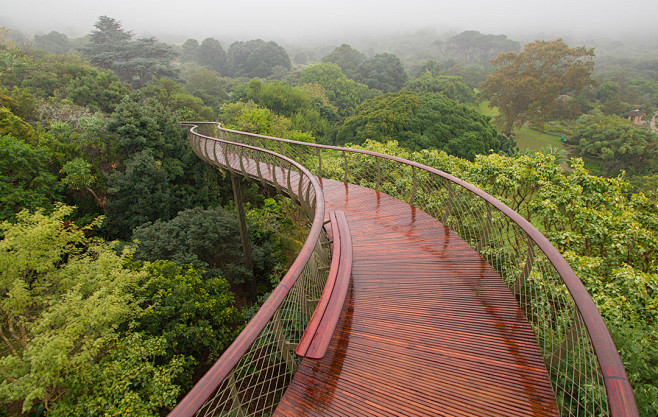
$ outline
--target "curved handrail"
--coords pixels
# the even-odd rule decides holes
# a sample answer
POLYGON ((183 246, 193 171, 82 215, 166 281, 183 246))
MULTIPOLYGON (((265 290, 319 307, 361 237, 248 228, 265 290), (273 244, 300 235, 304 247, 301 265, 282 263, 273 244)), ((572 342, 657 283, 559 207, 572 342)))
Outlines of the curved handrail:
POLYGON ((330 213, 333 238, 332 262, 326 284, 319 302, 307 327, 295 351, 298 356, 314 359, 322 359, 326 353, 343 307, 346 297, 352 270, 352 241, 349 226, 344 212, 338 211, 330 213))
MULTIPOLYGON (((457 192, 450 184, 457 185, 467 192, 485 202, 486 212, 479 217, 486 218, 486 226, 476 226, 483 230, 476 248, 482 255, 491 259, 498 259, 486 252, 493 224, 494 210, 508 218, 511 223, 500 227, 499 243, 503 247, 512 241, 516 242, 515 251, 517 257, 522 252, 527 252, 526 262, 514 264, 523 269, 513 285, 508 284, 524 304, 529 303, 528 294, 522 293, 533 272, 533 264, 539 256, 534 250, 535 246, 543 253, 546 259, 554 270, 568 291, 577 311, 569 330, 560 329, 560 334, 564 334, 564 341, 555 349, 553 341, 542 340, 555 351, 545 353, 548 370, 565 373, 560 367, 569 351, 581 336, 579 329, 584 327, 597 360, 605 392, 605 401, 612 416, 638 416, 634 395, 615 345, 597 308, 582 283, 568 263, 544 235, 527 220, 499 200, 480 189, 458 178, 423 164, 397 157, 371 151, 308 143, 227 129, 218 127, 223 136, 230 135, 234 141, 252 141, 257 146, 266 146, 271 142, 272 148, 277 142, 283 152, 286 148, 298 158, 302 156, 316 162, 318 176, 322 176, 322 152, 332 152, 342 154, 344 161, 343 179, 347 181, 349 174, 347 154, 352 154, 375 158, 377 162, 377 175, 376 188, 380 187, 382 174, 378 160, 387 160, 411 168, 414 182, 410 196, 401 196, 411 204, 416 199, 421 187, 417 183, 421 171, 447 181, 448 204, 440 220, 445 223, 457 215, 452 210, 452 202, 457 192), (304 155, 304 149, 314 149, 316 152, 309 151, 304 155), (517 227, 524 233, 520 236, 517 227)), ((537 327, 543 323, 532 322, 536 335, 540 337, 537 327)), ((580 401, 578 399, 569 398, 561 400, 567 403, 580 401)), ((522 306, 528 316, 532 312, 531 307, 522 306)), ((497 269, 503 278, 505 265, 497 269)), ((545 269, 542 274, 551 275, 552 271, 545 269)), ((554 381, 554 390, 561 390, 554 381)), ((471 232, 465 228, 465 235, 471 232)))
MULTIPOLYGON (((190 126, 190 137, 201 140, 217 142, 227 145, 264 153, 296 167, 310 182, 314 190, 316 201, 314 205, 313 222, 307 238, 300 252, 285 275, 249 323, 236 339, 202 378, 169 415, 177 417, 194 415, 226 379, 240 361, 247 353, 257 339, 271 322, 287 296, 291 291, 310 262, 319 242, 323 228, 325 206, 322 191, 318 180, 305 168, 296 162, 284 156, 271 151, 264 150, 241 144, 236 144, 199 134, 196 130, 201 123, 187 121, 184 125, 190 126)), ((204 156, 198 145, 194 151, 204 159, 210 161, 207 155, 207 148, 204 156)))

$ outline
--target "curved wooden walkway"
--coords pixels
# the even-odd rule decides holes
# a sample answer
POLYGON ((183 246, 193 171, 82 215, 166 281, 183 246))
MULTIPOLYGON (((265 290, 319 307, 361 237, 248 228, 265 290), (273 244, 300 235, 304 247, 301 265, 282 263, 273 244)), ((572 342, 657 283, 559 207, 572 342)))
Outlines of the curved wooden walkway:
POLYGON ((322 179, 327 211, 344 210, 352 233, 354 252, 352 283, 327 355, 321 360, 304 359, 276 411, 279 416, 318 415, 406 415, 550 416, 558 414, 549 379, 531 328, 513 296, 493 269, 464 241, 448 228, 427 214, 393 197, 364 187, 322 179))

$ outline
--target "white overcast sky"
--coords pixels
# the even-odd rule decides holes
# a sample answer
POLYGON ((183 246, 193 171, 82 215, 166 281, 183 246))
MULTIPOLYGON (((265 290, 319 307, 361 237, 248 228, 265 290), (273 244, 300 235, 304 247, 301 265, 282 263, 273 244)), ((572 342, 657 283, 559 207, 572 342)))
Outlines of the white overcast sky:
POLYGON ((658 0, 635 0, 631 2, 603 0, 329 0, 40 0, 0 0, 0 24, 26 32, 58 30, 72 36, 80 36, 90 31, 98 16, 107 15, 122 21, 124 28, 133 30, 136 34, 163 37, 167 39, 212 36, 217 38, 250 39, 259 37, 285 41, 336 40, 354 35, 373 35, 384 32, 395 32, 435 28, 441 33, 451 30, 478 30, 484 33, 526 34, 530 35, 541 34, 584 37, 603 36, 610 38, 626 35, 653 38, 658 37, 658 0))

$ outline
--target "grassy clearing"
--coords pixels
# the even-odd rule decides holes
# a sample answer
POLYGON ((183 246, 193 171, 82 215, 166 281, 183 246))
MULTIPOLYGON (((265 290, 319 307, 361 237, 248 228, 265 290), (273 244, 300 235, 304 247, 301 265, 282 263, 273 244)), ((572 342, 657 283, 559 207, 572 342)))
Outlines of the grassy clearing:
MULTIPOLYGON (((564 145, 561 141, 559 136, 554 136, 537 131, 527 126, 524 126, 514 132, 517 145, 522 149, 528 149, 532 151, 539 151, 549 145, 561 149, 565 149, 564 145)), ((489 101, 481 101, 476 109, 480 113, 487 116, 499 114, 498 108, 494 107, 489 107, 489 101)))
POLYGON ((555 136, 540 132, 532 129, 527 126, 523 126, 515 132, 515 139, 519 148, 526 148, 532 151, 539 151, 549 145, 563 150, 565 147, 558 136, 555 136))

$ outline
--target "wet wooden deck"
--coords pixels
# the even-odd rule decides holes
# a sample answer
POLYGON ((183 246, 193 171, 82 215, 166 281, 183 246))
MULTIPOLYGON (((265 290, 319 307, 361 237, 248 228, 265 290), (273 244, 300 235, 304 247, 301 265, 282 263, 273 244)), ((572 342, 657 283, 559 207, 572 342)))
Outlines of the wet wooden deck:
POLYGON ((425 415, 535 416, 558 415, 548 376, 531 329, 513 296, 493 269, 464 241, 434 218, 397 199, 370 189, 329 180, 323 180, 327 211, 342 210, 346 212, 354 245, 352 283, 327 355, 321 360, 304 359, 275 413, 280 416, 325 415, 425 415))

